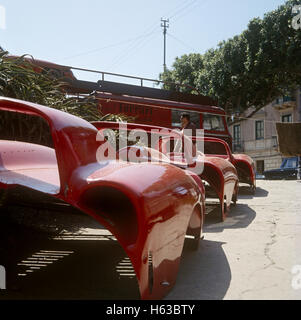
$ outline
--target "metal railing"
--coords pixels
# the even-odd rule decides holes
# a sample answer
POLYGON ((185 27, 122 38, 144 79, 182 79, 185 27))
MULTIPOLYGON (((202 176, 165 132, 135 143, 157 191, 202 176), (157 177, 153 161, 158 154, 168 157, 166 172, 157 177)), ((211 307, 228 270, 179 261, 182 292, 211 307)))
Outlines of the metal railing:
POLYGON ((296 98, 293 96, 284 96, 277 98, 272 104, 272 106, 278 107, 288 104, 295 102, 296 102, 296 98))
MULTIPOLYGON (((88 72, 94 73, 101 74, 101 81, 105 81, 105 76, 112 76, 117 77, 130 79, 139 80, 140 84, 140 86, 144 87, 144 81, 151 82, 155 83, 157 85, 167 83, 164 81, 154 79, 146 78, 135 76, 121 74, 108 72, 95 70, 69 66, 67 67, 73 70, 88 72)), ((177 84, 175 85, 179 86, 183 86, 185 85, 177 84)))

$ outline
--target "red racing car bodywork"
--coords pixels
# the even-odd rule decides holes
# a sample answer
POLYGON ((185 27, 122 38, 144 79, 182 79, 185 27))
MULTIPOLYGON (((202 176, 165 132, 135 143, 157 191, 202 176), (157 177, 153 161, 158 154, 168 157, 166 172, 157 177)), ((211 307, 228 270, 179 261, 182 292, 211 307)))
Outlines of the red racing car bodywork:
POLYGON ((223 140, 217 138, 205 137, 204 140, 204 153, 209 157, 218 157, 226 159, 232 163, 235 167, 237 171, 239 179, 239 182, 249 184, 253 192, 255 192, 256 186, 256 180, 255 167, 252 158, 247 155, 243 154, 232 154, 228 144, 223 140))
POLYGON ((230 163, 223 159, 209 157, 205 156, 204 161, 204 171, 201 177, 204 180, 209 183, 210 187, 214 190, 218 197, 220 204, 221 216, 221 220, 224 221, 230 209, 231 201, 233 201, 236 205, 238 193, 238 179, 237 172, 234 166, 230 163))
POLYGON ((191 173, 169 164, 159 163, 139 163, 135 164, 122 161, 109 160, 97 161, 97 152, 102 143, 97 139, 98 131, 93 125, 79 118, 51 108, 13 99, 0 98, 0 110, 31 115, 43 118, 48 124, 51 132, 54 148, 18 141, 0 140, 0 190, 20 186, 42 192, 65 202, 97 220, 114 235, 130 259, 136 274, 142 299, 158 299, 164 297, 175 282, 186 233, 192 235, 197 241, 200 237, 203 223, 205 206, 204 188, 201 180, 191 173))
MULTIPOLYGON (((238 178, 236 169, 228 160, 217 157, 210 157, 203 155, 195 161, 199 161, 202 162, 203 168, 202 173, 199 174, 199 178, 207 182, 219 199, 220 205, 221 220, 224 221, 230 209, 231 201, 235 202, 236 204, 238 191, 238 178)), ((157 130, 158 136, 162 136, 158 140, 155 146, 151 146, 164 155, 158 155, 158 158, 162 159, 165 155, 167 158, 162 160, 186 169, 186 165, 183 153, 179 152, 168 153, 164 139, 166 137, 166 143, 169 143, 171 138, 176 140, 180 140, 184 137, 179 131, 175 131, 170 129, 156 126, 129 123, 126 127, 126 131, 137 130, 141 130, 149 134, 153 133, 155 135, 157 130)), ((109 122, 92 122, 99 130, 112 129, 117 130, 119 127, 119 123, 109 122)), ((152 161, 154 152, 146 150, 150 157, 146 160, 152 161)), ((133 151, 133 147, 129 147, 126 151, 125 158, 128 158, 128 152, 133 151)), ((143 152, 140 147, 136 152, 143 152)), ((150 139, 148 139, 147 147, 150 145, 150 139)), ((197 138, 201 140, 205 138, 197 138)))

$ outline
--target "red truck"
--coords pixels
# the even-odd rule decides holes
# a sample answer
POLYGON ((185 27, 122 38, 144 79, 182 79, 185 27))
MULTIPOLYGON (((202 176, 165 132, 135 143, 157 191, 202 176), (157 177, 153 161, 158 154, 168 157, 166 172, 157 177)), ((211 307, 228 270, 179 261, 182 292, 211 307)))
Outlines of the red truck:
POLYGON ((129 77, 141 80, 141 86, 136 85, 106 81, 104 79, 104 75, 112 75, 119 76, 116 74, 109 74, 102 71, 102 79, 96 83, 78 80, 73 81, 72 87, 73 93, 88 94, 94 91, 95 97, 98 101, 98 107, 102 114, 123 114, 134 117, 136 123, 159 126, 169 128, 180 128, 180 117, 182 113, 188 113, 192 122, 196 125, 197 128, 205 130, 205 136, 215 137, 226 141, 232 150, 232 138, 228 129, 225 110, 217 106, 217 101, 205 96, 182 93, 177 91, 171 91, 143 86, 143 81, 152 81, 148 79, 129 77))
MULTIPOLYGON (((220 138, 227 142, 232 150, 232 138, 229 132, 226 119, 226 113, 222 108, 218 107, 216 101, 206 96, 189 94, 183 93, 178 90, 174 91, 170 91, 162 89, 153 88, 145 86, 145 82, 160 83, 155 80, 117 74, 99 71, 83 69, 60 65, 30 57, 24 57, 23 59, 33 65, 36 72, 46 72, 59 79, 61 79, 68 84, 64 89, 68 94, 75 95, 90 95, 92 92, 98 101, 97 106, 102 114, 124 114, 133 117, 136 123, 159 126, 169 128, 176 128, 180 127, 180 115, 185 112, 189 114, 192 122, 200 129, 205 129, 205 136, 220 138), (101 74, 101 80, 97 82, 85 81, 76 78, 71 70, 83 71, 101 74), (104 76, 109 77, 125 78, 129 80, 139 81, 141 85, 134 85, 125 83, 106 81, 104 76)), ((8 55, 7 59, 15 60, 20 59, 20 57, 8 55)))
POLYGON ((192 122, 195 124, 197 128, 205 130, 205 136, 215 137, 220 138, 227 142, 231 149, 232 143, 232 138, 228 129, 224 110, 215 106, 204 104, 199 104, 166 100, 148 98, 133 96, 123 96, 99 92, 96 96, 99 102, 99 109, 104 114, 112 113, 113 114, 125 114, 134 117, 136 123, 151 125, 155 125, 168 128, 180 128, 180 117, 183 112, 188 113, 192 122))

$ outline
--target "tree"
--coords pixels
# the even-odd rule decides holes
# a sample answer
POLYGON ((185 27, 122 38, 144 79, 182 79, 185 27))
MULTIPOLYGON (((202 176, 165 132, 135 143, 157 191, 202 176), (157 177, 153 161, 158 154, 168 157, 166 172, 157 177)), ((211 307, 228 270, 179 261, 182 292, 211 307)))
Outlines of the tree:
POLYGON ((80 99, 67 96, 64 91, 64 87, 66 84, 59 79, 56 79, 44 73, 39 73, 34 70, 33 65, 26 61, 23 56, 16 60, 6 59, 7 52, 0 52, 0 96, 9 97, 32 102, 62 110, 83 118, 88 121, 99 120, 101 116, 96 109, 92 99, 80 99))
MULTIPOLYGON (((67 85, 62 80, 55 78, 49 74, 36 72, 32 64, 25 60, 23 56, 17 59, 6 59, 7 52, 3 50, 0 54, 0 96, 9 97, 36 103, 57 109, 74 115, 82 118, 88 121, 100 121, 104 120, 111 121, 129 121, 133 119, 123 115, 102 115, 97 108, 97 102, 93 96, 85 98, 79 98, 66 95, 64 88, 67 85)), ((49 139, 50 134, 47 129, 47 124, 40 119, 26 115, 21 115, 8 112, 1 112, 0 119, 0 133, 2 138, 15 137, 24 138, 25 133, 27 133, 27 140, 32 142, 48 144, 51 139, 49 139)))
POLYGON ((176 59, 172 69, 160 75, 161 80, 168 82, 163 86, 168 89, 175 88, 168 83, 172 81, 189 85, 179 90, 191 93, 198 92, 218 100, 220 105, 229 113, 236 112, 242 112, 250 107, 255 107, 254 113, 279 96, 285 93, 301 83, 301 30, 292 29, 292 20, 294 16, 292 10, 294 5, 301 4, 301 0, 290 0, 277 9, 266 14, 263 19, 257 18, 250 21, 247 29, 240 35, 219 44, 217 48, 208 50, 205 54, 189 54, 176 59))
MULTIPOLYGON (((9 97, 36 103, 64 111, 89 121, 95 121, 100 120, 115 121, 130 120, 129 117, 121 115, 107 115, 103 116, 97 109, 94 97, 89 97, 85 99, 81 99, 73 97, 68 97, 64 91, 65 83, 59 79, 56 79, 45 73, 39 73, 34 70, 33 65, 26 61, 23 56, 16 60, 6 59, 7 52, 0 49, 0 96, 9 97)), ((0 138, 5 140, 10 139, 40 144, 52 147, 53 143, 49 126, 44 119, 35 116, 10 112, 8 111, 1 111, 0 116, 0 138)), ((4 190, 0 190, 0 208, 4 203, 8 195, 4 190)))

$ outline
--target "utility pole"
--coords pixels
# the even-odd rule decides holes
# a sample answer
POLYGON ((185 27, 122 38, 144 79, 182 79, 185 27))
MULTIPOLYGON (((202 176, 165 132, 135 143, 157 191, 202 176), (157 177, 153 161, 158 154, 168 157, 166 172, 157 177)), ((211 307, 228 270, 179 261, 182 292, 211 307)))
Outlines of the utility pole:
POLYGON ((164 73, 166 70, 166 38, 167 28, 169 28, 169 19, 165 20, 166 19, 161 18, 161 27, 163 28, 164 42, 164 63, 163 65, 164 69, 164 73))

